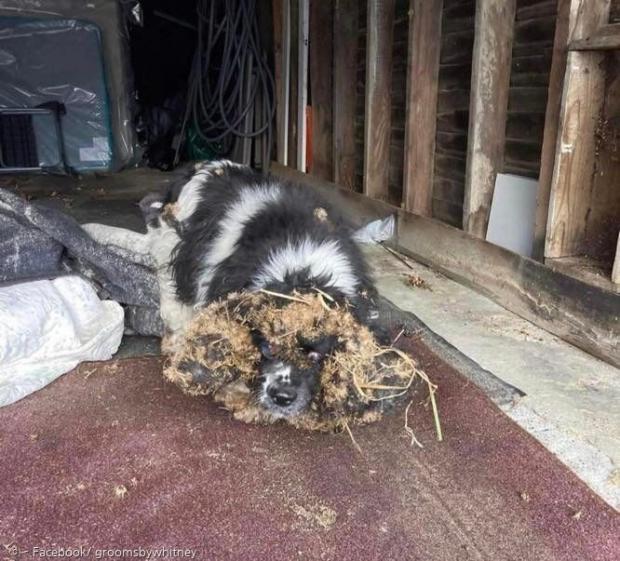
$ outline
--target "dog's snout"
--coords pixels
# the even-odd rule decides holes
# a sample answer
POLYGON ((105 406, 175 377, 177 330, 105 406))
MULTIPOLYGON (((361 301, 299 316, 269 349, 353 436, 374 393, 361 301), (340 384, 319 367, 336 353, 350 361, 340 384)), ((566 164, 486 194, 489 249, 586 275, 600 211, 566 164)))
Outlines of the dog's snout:
POLYGON ((314 371, 296 369, 294 365, 280 360, 264 360, 261 366, 261 379, 259 401, 267 411, 276 418, 289 417, 301 414, 308 406, 312 398, 315 376, 314 371))
POLYGON ((286 407, 291 405, 297 398, 297 393, 295 389, 290 387, 277 386, 273 386, 268 389, 268 394, 272 401, 277 405, 281 407, 286 407))

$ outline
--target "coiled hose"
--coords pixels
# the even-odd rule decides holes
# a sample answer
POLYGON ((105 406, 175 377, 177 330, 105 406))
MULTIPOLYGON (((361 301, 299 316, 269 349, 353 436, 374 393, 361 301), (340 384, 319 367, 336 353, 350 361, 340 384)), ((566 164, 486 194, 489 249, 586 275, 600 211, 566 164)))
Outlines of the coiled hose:
POLYGON ((189 127, 209 146, 210 150, 220 156, 229 155, 234 147, 236 139, 255 139, 263 135, 267 151, 271 150, 275 109, 274 94, 275 86, 273 74, 264 51, 261 46, 255 0, 199 0, 197 7, 198 16, 197 45, 190 73, 186 107, 181 130, 181 143, 176 147, 175 164, 179 162, 180 151, 189 127))

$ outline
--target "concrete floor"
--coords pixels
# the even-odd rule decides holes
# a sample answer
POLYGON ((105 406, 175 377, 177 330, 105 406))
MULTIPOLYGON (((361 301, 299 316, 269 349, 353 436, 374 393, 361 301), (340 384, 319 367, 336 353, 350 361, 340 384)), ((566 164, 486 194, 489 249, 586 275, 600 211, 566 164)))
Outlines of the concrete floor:
POLYGON ((595 491, 616 508, 620 508, 620 377, 620 370, 593 357, 513 314, 482 295, 408 258, 398 259, 381 246, 367 246, 365 251, 373 270, 380 293, 402 309, 414 313, 431 329, 495 376, 522 391, 526 395, 509 404, 499 404, 508 415, 555 454, 595 491), (411 286, 409 278, 418 286, 411 286))
MULTIPOLYGON (((525 321, 471 289, 453 281, 410 259, 396 257, 380 246, 366 246, 365 251, 374 273, 380 293, 404 311, 412 312, 432 330, 482 367, 479 371, 490 378, 494 376, 519 389, 525 395, 508 403, 491 390, 487 392, 509 416, 546 446, 611 505, 620 510, 620 371, 598 360, 525 321), (413 287, 407 280, 411 278, 415 281, 413 287)), ((2 179, 0 186, 17 186, 21 192, 35 198, 47 193, 46 204, 65 210, 81 222, 99 222, 139 230, 143 228, 137 202, 145 192, 162 187, 174 177, 170 174, 136 169, 109 177, 71 178, 34 177, 2 179)), ((119 351, 119 357, 158 353, 158 342, 154 339, 127 337, 119 351)))

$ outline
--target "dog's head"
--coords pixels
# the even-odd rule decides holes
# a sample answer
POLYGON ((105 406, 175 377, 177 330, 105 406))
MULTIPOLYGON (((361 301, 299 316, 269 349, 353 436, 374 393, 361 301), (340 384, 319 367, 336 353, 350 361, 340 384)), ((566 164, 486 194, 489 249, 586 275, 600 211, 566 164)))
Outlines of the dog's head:
POLYGON ((259 350, 261 357, 255 390, 258 403, 275 418, 292 417, 306 411, 319 389, 321 369, 325 361, 338 346, 338 338, 334 335, 327 335, 315 340, 306 340, 300 335, 296 336, 297 345, 293 351, 283 352, 278 344, 268 340, 262 333, 256 331, 252 334, 254 342, 259 350))
POLYGON ((237 418, 250 422, 270 422, 281 419, 295 425, 312 422, 316 426, 332 426, 340 418, 372 412, 374 393, 382 391, 370 389, 360 393, 359 384, 372 377, 373 383, 400 386, 405 368, 402 364, 392 371, 390 364, 399 360, 385 358, 372 331, 352 313, 348 303, 331 300, 319 293, 295 293, 291 296, 250 292, 231 295, 224 300, 213 302, 193 319, 181 347, 171 358, 165 370, 165 377, 191 395, 211 395, 237 418))

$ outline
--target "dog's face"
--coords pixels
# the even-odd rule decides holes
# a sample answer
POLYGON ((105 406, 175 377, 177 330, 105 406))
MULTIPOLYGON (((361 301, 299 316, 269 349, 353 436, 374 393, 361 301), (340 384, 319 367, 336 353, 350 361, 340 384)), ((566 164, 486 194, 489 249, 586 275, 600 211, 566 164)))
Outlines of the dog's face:
POLYGON ((327 336, 315 341, 307 341, 298 335, 297 340, 298 344, 294 356, 279 356, 278 346, 266 340, 261 334, 253 333, 254 340, 260 351, 261 357, 257 382, 257 402, 276 418, 291 417, 303 413, 309 406, 318 391, 322 365, 326 359, 337 346, 337 338, 333 336, 327 336))

